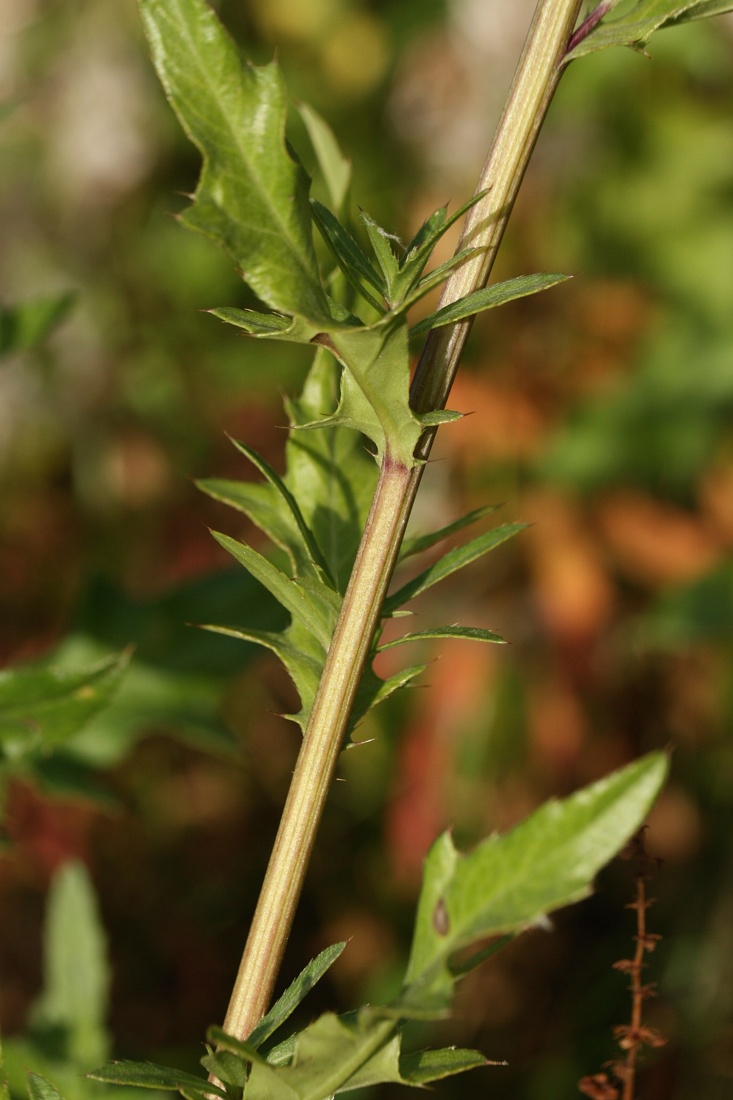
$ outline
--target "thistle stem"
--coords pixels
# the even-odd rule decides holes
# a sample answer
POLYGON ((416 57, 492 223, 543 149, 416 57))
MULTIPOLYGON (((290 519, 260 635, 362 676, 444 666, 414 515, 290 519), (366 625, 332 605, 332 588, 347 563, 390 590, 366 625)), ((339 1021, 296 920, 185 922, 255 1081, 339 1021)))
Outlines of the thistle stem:
MULTIPOLYGON (((415 453, 419 464, 409 468, 385 455, 375 493, 309 721, 224 1024, 226 1033, 245 1039, 269 1006, 317 831, 351 711, 423 469, 434 438, 435 429, 425 432, 415 453)), ((562 72, 565 55, 582 0, 539 0, 507 102, 477 188, 489 192, 468 213, 458 248, 476 247, 476 255, 456 269, 445 284, 440 305, 448 304, 486 284, 517 193, 538 134, 562 72)), ((411 404, 418 413, 440 408, 445 404, 470 327, 470 320, 432 331, 427 341, 411 386, 411 404)))

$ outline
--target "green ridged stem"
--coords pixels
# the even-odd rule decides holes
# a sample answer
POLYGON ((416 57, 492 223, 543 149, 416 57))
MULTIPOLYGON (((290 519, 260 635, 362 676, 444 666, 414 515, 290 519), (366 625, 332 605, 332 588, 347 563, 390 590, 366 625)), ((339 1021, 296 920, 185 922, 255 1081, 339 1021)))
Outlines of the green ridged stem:
MULTIPOLYGON (((414 499, 436 429, 428 430, 415 451, 418 464, 411 469, 385 455, 376 491, 303 742, 224 1024, 226 1033, 245 1039, 269 1006, 301 890, 314 840, 343 741, 345 730, 414 499)), ((458 249, 471 245, 481 252, 458 268, 447 281, 439 305, 444 306, 486 284, 517 193, 538 134, 562 72, 567 47, 583 0, 539 0, 502 117, 476 190, 488 189, 488 193, 468 214, 458 249)), ((422 413, 444 407, 471 324, 470 320, 432 331, 427 341, 412 384, 411 401, 415 412, 422 413)))

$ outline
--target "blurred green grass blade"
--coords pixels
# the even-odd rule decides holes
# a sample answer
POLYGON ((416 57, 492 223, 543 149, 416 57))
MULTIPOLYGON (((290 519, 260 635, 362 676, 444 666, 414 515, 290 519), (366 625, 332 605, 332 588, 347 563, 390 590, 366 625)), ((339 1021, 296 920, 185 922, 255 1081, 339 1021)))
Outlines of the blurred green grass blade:
POLYGON ((257 68, 244 58, 205 0, 140 0, 141 12, 158 75, 186 133, 203 155, 203 168, 192 205, 182 218, 185 224, 213 238, 230 253, 259 298, 274 310, 303 317, 321 327, 332 319, 320 281, 312 238, 307 176, 287 151, 285 140, 287 104, 283 79, 276 62, 257 68))
POLYGON ((80 1070, 107 1058, 109 1042, 106 1030, 110 973, 107 957, 107 944, 93 887, 87 869, 80 862, 70 862, 63 865, 54 878, 48 896, 44 936, 44 991, 32 1010, 35 1023, 45 1027, 61 1027, 66 1035, 66 1052, 68 1060, 80 1070))

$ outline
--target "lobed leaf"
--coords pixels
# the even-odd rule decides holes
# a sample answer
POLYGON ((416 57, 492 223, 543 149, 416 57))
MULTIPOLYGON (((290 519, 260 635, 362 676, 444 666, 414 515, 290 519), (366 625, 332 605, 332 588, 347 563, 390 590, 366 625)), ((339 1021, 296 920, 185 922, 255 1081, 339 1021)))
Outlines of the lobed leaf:
POLYGON ((309 181, 301 166, 292 159, 284 142, 287 107, 284 83, 277 63, 257 68, 244 58, 205 0, 140 0, 141 12, 157 73, 186 133, 202 154, 203 166, 193 203, 182 219, 186 225, 213 238, 230 253, 259 298, 275 311, 303 318, 319 328, 333 320, 320 280, 313 244, 308 196, 309 181))
POLYGON ((212 532, 215 539, 290 612, 294 620, 309 631, 326 650, 329 646, 340 601, 336 593, 323 583, 307 588, 305 580, 298 582, 290 578, 263 556, 245 544, 219 532, 212 532))
POLYGON ((404 991, 396 1005, 406 1011, 440 1011, 449 1005, 455 978, 448 965, 452 954, 482 938, 523 930, 536 922, 547 912, 580 899, 589 893, 594 876, 642 824, 665 778, 669 761, 663 754, 653 754, 635 762, 562 801, 550 801, 506 835, 489 837, 467 856, 461 856, 446 833, 433 846, 427 860, 404 991))

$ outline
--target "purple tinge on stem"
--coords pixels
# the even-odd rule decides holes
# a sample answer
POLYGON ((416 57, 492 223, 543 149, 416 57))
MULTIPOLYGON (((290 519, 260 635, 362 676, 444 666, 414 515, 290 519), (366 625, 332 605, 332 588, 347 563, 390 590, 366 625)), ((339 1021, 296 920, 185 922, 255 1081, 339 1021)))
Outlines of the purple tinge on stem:
POLYGON ((566 53, 570 53, 575 48, 585 39, 611 9, 613 6, 612 0, 603 0, 586 18, 571 36, 566 53))

